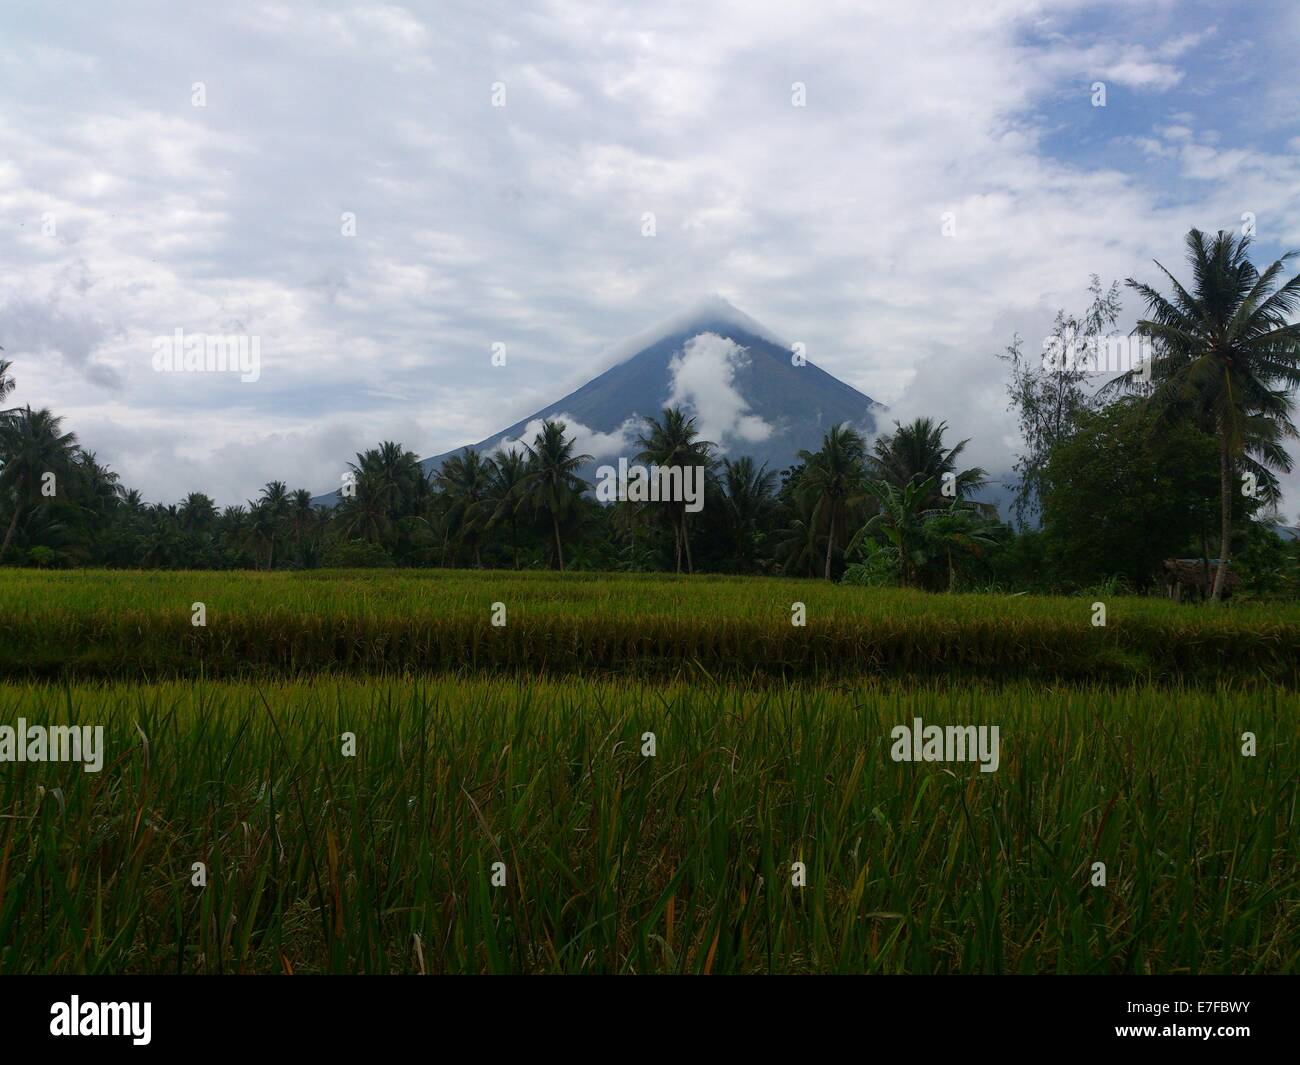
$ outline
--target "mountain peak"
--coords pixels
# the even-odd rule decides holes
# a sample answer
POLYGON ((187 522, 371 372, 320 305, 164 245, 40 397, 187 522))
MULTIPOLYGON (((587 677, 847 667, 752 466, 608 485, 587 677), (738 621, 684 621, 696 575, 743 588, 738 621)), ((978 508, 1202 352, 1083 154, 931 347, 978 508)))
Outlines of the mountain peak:
MULTIPOLYGON (((801 449, 816 450, 829 427, 847 422, 868 431, 874 428, 875 401, 812 364, 793 361, 790 345, 721 296, 707 296, 605 352, 600 370, 582 387, 473 446, 482 453, 534 436, 547 418, 564 422, 579 452, 593 456, 593 465, 635 451, 635 434, 646 416, 658 416, 665 406, 682 406, 696 418, 699 431, 727 456, 746 455, 776 471, 793 463, 801 449)), ((426 460, 427 467, 436 468, 451 452, 426 460)))
POLYGON ((789 347, 787 342, 719 294, 714 293, 701 297, 676 313, 605 350, 596 360, 597 367, 606 368, 623 362, 644 350, 671 338, 697 332, 724 330, 741 332, 764 340, 778 347, 789 347))
POLYGON ((756 320, 738 308, 720 294, 715 293, 700 298, 686 308, 670 321, 681 323, 687 328, 697 325, 725 324, 734 326, 761 338, 776 341, 774 335, 756 320))

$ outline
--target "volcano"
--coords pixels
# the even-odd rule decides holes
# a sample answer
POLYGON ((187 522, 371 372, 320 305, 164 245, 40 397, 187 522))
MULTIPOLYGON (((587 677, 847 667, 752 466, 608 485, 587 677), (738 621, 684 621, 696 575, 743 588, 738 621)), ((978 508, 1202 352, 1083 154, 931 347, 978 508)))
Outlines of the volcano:
MULTIPOLYGON (((734 459, 747 455, 776 472, 796 463, 800 449, 815 451, 831 426, 847 423, 868 435, 875 430, 875 415, 883 406, 803 358, 798 349, 722 298, 713 296, 660 324, 607 350, 596 361, 609 367, 568 395, 470 446, 485 454, 531 441, 545 419, 562 421, 576 441, 575 453, 593 456, 579 474, 590 483, 598 466, 635 456, 645 416, 659 417, 666 406, 681 406, 694 417, 701 437, 714 443, 718 457, 734 459)), ((430 475, 462 447, 421 460, 423 469, 430 475)), ((337 491, 313 501, 329 506, 337 501, 337 491)))
MULTIPOLYGON (((826 432, 834 425, 848 423, 869 435, 875 428, 874 413, 884 408, 866 395, 796 355, 796 349, 722 298, 715 296, 606 352, 603 361, 614 363, 577 390, 471 446, 485 454, 532 438, 546 418, 564 422, 577 442, 576 452, 594 456, 582 475, 590 480, 595 467, 637 453, 636 438, 647 416, 659 416, 665 407, 680 405, 695 418, 702 438, 715 442, 719 456, 733 459, 746 455, 776 471, 796 463, 800 449, 817 450, 826 432)), ((425 471, 433 472, 458 449, 423 460, 425 471)))

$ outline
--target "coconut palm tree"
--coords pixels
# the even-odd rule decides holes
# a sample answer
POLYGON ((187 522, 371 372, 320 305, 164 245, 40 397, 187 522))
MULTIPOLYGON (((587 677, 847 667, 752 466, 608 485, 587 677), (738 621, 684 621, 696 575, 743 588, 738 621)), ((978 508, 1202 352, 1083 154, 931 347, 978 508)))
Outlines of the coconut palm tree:
POLYGON ((252 535, 255 541, 267 545, 267 570, 273 569, 275 549, 279 533, 288 518, 290 507, 290 499, 286 484, 279 480, 266 483, 256 502, 250 501, 250 512, 252 516, 252 535))
POLYGON ((481 568, 481 538, 479 534, 479 520, 482 516, 481 504, 487 492, 491 474, 491 462, 470 446, 445 460, 435 477, 435 486, 442 493, 444 509, 444 565, 447 543, 454 537, 457 554, 461 546, 472 546, 476 565, 481 568))
POLYGON ((304 544, 309 536, 319 523, 317 510, 312 503, 312 495, 309 489, 297 489, 290 495, 289 520, 292 529, 294 549, 297 564, 302 565, 304 557, 304 544))
POLYGON ((774 557, 785 575, 815 577, 822 554, 816 517, 818 502, 813 497, 796 493, 792 499, 793 504, 787 524, 774 532, 775 544, 774 557))
MULTIPOLYGON (((707 476, 713 464, 712 451, 716 446, 713 442, 700 439, 695 419, 686 415, 682 407, 664 408, 661 421, 646 415, 644 430, 638 435, 637 442, 641 449, 636 457, 637 461, 663 467, 677 467, 684 471, 689 467, 703 466, 707 476)), ((694 572, 687 527, 686 500, 668 501, 668 513, 674 529, 677 572, 681 572, 683 556, 688 573, 694 572)))
MULTIPOLYGON (((1212 593, 1214 601, 1221 601, 1231 549, 1232 504, 1237 469, 1245 460, 1290 471, 1291 465, 1279 439, 1298 435, 1289 415, 1294 405, 1290 394, 1300 383, 1300 325, 1288 322, 1300 304, 1300 274, 1279 285, 1286 264, 1295 254, 1289 252, 1259 273, 1248 257, 1251 240, 1223 230, 1211 238, 1193 228, 1184 239, 1193 280, 1189 290, 1157 261, 1156 265, 1173 287, 1169 298, 1148 284, 1127 281, 1145 300, 1146 314, 1134 331, 1152 342, 1149 401, 1166 413, 1190 417, 1218 436, 1220 457, 1220 560, 1212 593)), ((1131 369, 1116 382, 1135 388, 1140 371, 1131 369)))
POLYGON ((397 443, 385 440, 379 447, 356 454, 357 462, 348 464, 359 482, 364 478, 369 480, 372 493, 385 508, 391 521, 416 512, 422 487, 428 487, 417 456, 397 443))
POLYGON ((900 489, 914 479, 934 478, 935 490, 925 505, 931 508, 942 506, 949 499, 966 499, 974 491, 986 484, 986 472, 978 466, 958 471, 958 460, 970 441, 964 439, 950 448, 945 447, 943 438, 947 428, 947 422, 935 422, 929 417, 920 417, 905 425, 895 422, 895 433, 880 436, 874 441, 868 461, 868 472, 874 479, 886 481, 900 489), (944 495, 944 481, 947 474, 951 475, 951 493, 944 495))
POLYGON ((197 534, 210 530, 217 518, 216 505, 212 499, 204 493, 192 492, 187 495, 178 508, 178 516, 181 529, 187 533, 197 534))
POLYGON ((947 587, 950 592, 955 590, 957 569, 954 559, 979 557, 997 545, 1001 526, 998 521, 983 514, 973 506, 954 499, 948 506, 929 511, 921 528, 926 552, 931 559, 944 559, 947 570, 947 587))
POLYGON ((752 569, 761 525, 774 503, 775 471, 767 471, 766 464, 756 467, 752 458, 745 456, 733 461, 724 458, 722 481, 726 506, 733 537, 733 544, 737 563, 744 569, 752 569))
POLYGON ((575 441, 567 436, 565 423, 546 419, 531 444, 523 443, 528 455, 528 468, 520 486, 521 496, 540 513, 548 515, 552 525, 555 568, 563 572, 564 562, 560 523, 561 514, 571 511, 588 484, 577 475, 577 469, 594 458, 590 455, 573 455, 575 441))
POLYGON ((104 464, 99 463, 95 452, 79 449, 75 457, 74 466, 79 483, 79 502, 83 510, 97 518, 103 519, 108 517, 120 503, 122 490, 119 480, 119 475, 104 464))
POLYGON ((831 580, 833 552, 836 546, 848 539, 847 527, 850 509, 862 498, 865 479, 865 442, 860 434, 846 424, 833 427, 824 438, 822 447, 815 453, 800 450, 799 457, 805 465, 796 492, 816 502, 812 518, 816 526, 827 531, 824 578, 831 580))
POLYGON ((121 499, 124 510, 129 516, 134 517, 142 515, 146 507, 139 489, 126 489, 121 491, 121 499))
POLYGON ((219 542, 223 545, 225 557, 230 564, 236 564, 244 558, 243 553, 250 540, 249 531, 249 515, 246 507, 242 505, 231 505, 223 508, 216 524, 216 532, 219 542))
POLYGON ((504 523, 508 529, 514 569, 519 569, 519 546, 517 533, 518 511, 523 501, 522 488, 527 471, 527 462, 523 453, 519 450, 512 448, 487 461, 487 479, 479 505, 481 511, 483 527, 488 530, 498 527, 504 523))
POLYGON ((356 482, 354 494, 344 497, 334 514, 338 529, 346 539, 363 539, 370 543, 382 546, 389 542, 392 525, 391 513, 382 486, 377 486, 367 477, 356 482))
POLYGON ((141 542, 141 563, 150 568, 169 568, 181 565, 185 559, 185 547, 180 527, 178 506, 162 504, 149 507, 146 518, 147 524, 141 542))
POLYGON ((877 501, 877 509, 852 538, 847 552, 853 552, 868 539, 884 540, 898 560, 900 581, 907 586, 923 583, 924 572, 931 562, 942 559, 946 565, 948 590, 953 591, 956 583, 956 558, 977 556, 996 545, 1000 523, 970 504, 957 500, 936 508, 927 508, 926 500, 934 497, 936 481, 933 477, 911 479, 900 488, 887 480, 869 481, 865 490, 877 501))
POLYGON ((15 380, 10 372, 13 363, 6 359, 0 359, 0 407, 12 392, 16 385, 15 380))
POLYGON ((77 453, 76 434, 61 432, 61 420, 46 409, 34 411, 29 406, 12 413, 0 425, 0 503, 8 496, 13 512, 0 549, 0 560, 4 557, 10 545, 21 514, 43 486, 45 474, 54 474, 56 478, 66 475, 71 469, 77 453))

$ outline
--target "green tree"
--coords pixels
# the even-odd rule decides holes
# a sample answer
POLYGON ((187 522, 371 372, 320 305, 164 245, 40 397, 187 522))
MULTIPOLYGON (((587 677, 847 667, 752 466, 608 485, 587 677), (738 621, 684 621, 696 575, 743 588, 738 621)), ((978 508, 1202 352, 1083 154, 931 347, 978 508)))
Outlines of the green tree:
MULTIPOLYGON (((664 467, 678 467, 685 472, 688 468, 703 467, 707 475, 712 463, 713 443, 700 438, 695 418, 687 416, 681 406, 663 409, 661 420, 646 415, 644 428, 636 440, 641 449, 636 456, 637 461, 664 467)), ((693 562, 687 525, 688 517, 685 500, 667 501, 667 512, 674 530, 676 571, 681 572, 684 557, 687 573, 693 573, 693 562)))
POLYGON ((1007 387, 1010 409, 1017 413, 1024 452, 1018 455, 1013 469, 1018 475, 1012 507, 1021 529, 1032 523, 1040 511, 1043 471, 1053 448, 1071 435, 1080 417, 1100 404, 1096 394, 1084 386, 1092 371, 1085 361, 1065 357, 1067 352, 1086 351, 1113 332, 1122 308, 1118 281, 1103 289, 1100 277, 1094 274, 1090 280, 1091 304, 1080 315, 1058 310, 1044 353, 1024 353, 1020 336, 1016 336, 1000 358, 1010 364, 1010 380, 1007 387), (1048 361, 1043 355, 1054 352, 1056 357, 1048 361))
POLYGON ((348 464, 358 484, 367 480, 372 498, 385 509, 389 521, 418 512, 423 491, 427 488, 427 482, 417 456, 395 441, 384 441, 379 446, 357 454, 355 463, 348 464))
POLYGON ((1043 531, 1056 576, 1075 587, 1121 578, 1131 587, 1148 588, 1165 559, 1182 555, 1198 536, 1203 505, 1216 494, 1215 439, 1188 422, 1163 420, 1136 396, 1084 415, 1072 437, 1054 448, 1044 472, 1043 531))
POLYGON ((929 512, 925 504, 935 488, 935 478, 910 480, 900 488, 887 481, 870 481, 865 484, 865 491, 876 500, 878 507, 854 536, 849 545, 850 554, 868 537, 882 539, 892 547, 897 554, 902 582, 910 586, 918 583, 920 571, 929 559, 924 526, 929 512))
POLYGON ((775 534, 775 560, 785 575, 815 577, 823 556, 817 518, 818 500, 813 496, 796 492, 791 497, 788 506, 784 508, 785 521, 775 534))
POLYGON ((763 524, 773 508, 776 473, 767 470, 766 465, 756 467, 752 458, 745 456, 734 461, 723 459, 722 484, 729 526, 731 531, 733 559, 740 570, 751 571, 755 568, 758 545, 763 524))
POLYGON ((322 523, 320 509, 312 504, 312 493, 307 489, 297 489, 291 494, 289 504, 289 525, 291 530, 296 562, 299 566, 306 565, 318 536, 318 531, 322 523))
POLYGON ((55 416, 47 409, 33 411, 30 406, 15 411, 0 424, 0 499, 13 509, 0 550, 0 560, 5 557, 22 513, 39 496, 46 474, 53 474, 57 491, 58 480, 69 475, 77 453, 76 434, 61 432, 62 419, 55 416))
POLYGON ((527 462, 521 450, 511 448, 488 460, 486 481, 479 505, 482 509, 484 528, 490 530, 503 526, 507 529, 513 569, 519 569, 520 551, 518 533, 518 512, 525 499, 523 487, 527 473, 527 462))
POLYGON ((5 402, 16 386, 15 380, 11 373, 12 363, 6 359, 0 359, 0 406, 5 402))
POLYGON ((492 460, 486 459, 474 448, 468 448, 446 459, 435 477, 435 485, 443 493, 444 509, 444 551, 449 540, 454 540, 453 546, 458 554, 461 547, 468 547, 473 550, 476 566, 481 567, 481 527, 485 517, 481 507, 490 485, 492 460))
MULTIPOLYGON (((1192 282, 1189 290, 1157 261, 1156 265, 1173 287, 1169 297, 1147 284, 1128 279, 1128 284, 1143 297, 1147 316, 1137 323, 1136 333, 1152 341, 1150 402, 1159 410, 1175 416, 1189 415, 1218 438, 1220 487, 1220 561, 1211 597, 1221 601, 1230 556, 1236 471, 1246 457, 1260 466, 1290 470, 1290 461, 1280 444, 1281 437, 1296 438, 1297 432, 1290 418, 1293 391, 1300 382, 1300 326, 1288 322, 1300 302, 1300 274, 1279 285, 1285 266, 1295 253, 1287 253, 1259 273, 1249 259, 1250 238, 1221 230, 1212 238, 1193 228, 1185 239, 1192 282)), ((1122 383, 1133 387, 1138 376, 1136 369, 1123 376, 1122 383)))
POLYGON ((190 492, 181 503, 179 509, 179 520, 181 528, 187 533, 197 535, 209 532, 214 527, 217 517, 217 509, 214 501, 206 494, 199 492, 190 492))
POLYGON ((949 506, 932 509, 924 519, 922 528, 924 551, 932 564, 941 563, 946 572, 947 591, 955 591, 959 567, 974 563, 985 558, 1001 541, 1005 528, 997 519, 986 515, 976 508, 955 499, 949 506))
POLYGON ((393 523, 389 503, 389 497, 381 484, 377 484, 368 477, 363 477, 353 483, 351 494, 345 494, 334 513, 334 523, 339 534, 346 540, 362 540, 382 547, 389 542, 393 523))
POLYGON ((860 433, 846 425, 834 426, 825 436, 821 447, 815 454, 800 450, 799 457, 805 465, 797 488, 798 493, 816 502, 811 519, 815 527, 825 530, 827 537, 824 564, 824 578, 831 580, 833 552, 836 546, 848 539, 848 524, 853 506, 861 501, 866 480, 865 469, 865 442, 860 433))
POLYGON ((273 481, 265 485, 256 502, 250 502, 251 525, 250 532, 255 543, 266 546, 267 570, 273 569, 276 544, 289 516, 291 503, 286 484, 281 481, 273 481))
POLYGON ((964 500, 987 483, 985 471, 978 466, 959 471, 958 462, 970 440, 962 440, 949 449, 943 442, 948 423, 921 417, 905 425, 895 422, 895 433, 880 436, 875 440, 868 462, 869 473, 875 479, 886 481, 900 489, 915 479, 934 479, 936 487, 925 506, 932 508, 941 507, 951 499, 964 500), (946 475, 951 475, 951 494, 943 493, 946 475))
POLYGON ((593 455, 574 455, 575 441, 567 436, 564 423, 546 419, 531 444, 523 443, 528 455, 528 468, 520 487, 521 496, 540 514, 549 518, 553 537, 553 560, 555 568, 564 571, 564 558, 560 516, 573 510, 587 484, 576 473, 583 464, 592 460, 593 455))

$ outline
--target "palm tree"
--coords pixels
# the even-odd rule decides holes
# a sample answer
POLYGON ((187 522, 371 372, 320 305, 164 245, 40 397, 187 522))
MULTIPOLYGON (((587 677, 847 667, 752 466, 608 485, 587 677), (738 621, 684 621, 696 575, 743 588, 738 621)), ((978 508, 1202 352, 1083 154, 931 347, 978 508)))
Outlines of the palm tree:
POLYGON ((155 505, 149 509, 147 516, 148 524, 141 542, 141 560, 143 564, 152 568, 164 568, 179 566, 186 557, 180 528, 179 509, 174 505, 155 505))
MULTIPOLYGON (((76 530, 65 556, 85 562, 96 556, 102 557, 110 538, 109 533, 121 505, 122 488, 118 474, 107 465, 99 462, 95 453, 78 447, 74 454, 70 481, 71 489, 67 496, 73 506, 73 513, 64 516, 64 522, 76 530)), ((52 547, 51 540, 43 539, 36 543, 52 547)))
POLYGON ((224 549, 224 556, 231 565, 242 561, 244 551, 250 539, 248 529, 250 520, 247 509, 242 505, 230 505, 223 509, 217 521, 217 536, 224 549))
POLYGON ((256 502, 250 501, 250 510, 253 519, 251 532, 254 539, 267 545, 267 570, 273 569, 275 547, 278 534, 289 513, 290 501, 286 484, 279 480, 266 483, 256 502))
MULTIPOLYGON (((4 359, 0 359, 0 406, 12 392, 16 385, 15 380, 10 372, 12 364, 9 360, 4 359)), ((0 347, 0 352, 4 349, 0 347)))
POLYGON ((528 455, 528 468, 520 486, 520 495, 541 513, 549 514, 552 524, 555 567, 564 571, 563 547, 560 529, 560 514, 572 509, 575 502, 587 485, 575 472, 594 457, 590 455, 573 455, 575 441, 567 437, 565 423, 546 419, 532 444, 523 443, 528 455))
POLYGON ((814 577, 821 557, 820 540, 816 515, 818 505, 817 500, 809 496, 796 493, 793 498, 793 509, 787 525, 775 532, 776 541, 774 555, 784 574, 814 577))
MULTIPOLYGON (((703 466, 707 475, 713 463, 711 453, 715 446, 712 442, 700 439, 695 418, 687 416, 681 407, 664 408, 662 422, 646 415, 646 428, 638 437, 637 442, 642 449, 636 456, 637 461, 664 467, 678 467, 684 471, 690 467, 703 466)), ((669 515, 674 529, 677 572, 681 572, 682 559, 684 554, 688 574, 694 572, 687 529, 686 500, 669 501, 669 515)))
POLYGON ((865 539, 877 533, 895 549, 898 554, 903 584, 914 584, 921 568, 929 560, 925 548, 925 521, 933 512, 926 509, 925 502, 935 487, 935 479, 911 480, 900 488, 885 480, 867 482, 865 489, 878 502, 878 509, 852 538, 848 550, 852 551, 865 539))
POLYGON ((384 441, 379 447, 356 454, 357 462, 348 464, 359 482, 364 478, 369 480, 372 492, 385 508, 391 520, 414 512, 425 477, 416 454, 391 441, 384 441))
POLYGON ((136 489, 121 490, 121 497, 123 508, 129 516, 135 517, 143 514, 145 506, 141 492, 136 489))
POLYGON ((932 498, 926 501, 926 507, 939 507, 948 499, 964 499, 986 483, 986 472, 979 467, 958 471, 957 463, 969 440, 962 440, 951 448, 945 448, 943 438, 947 428, 947 422, 935 423, 931 418, 921 417, 906 425, 895 422, 895 433, 879 436, 874 442, 868 461, 869 470, 874 479, 886 481, 900 489, 914 479, 933 478, 937 484, 932 498), (945 497, 942 489, 946 474, 952 474, 953 492, 945 497))
MULTIPOLYGON (((1193 228, 1185 239, 1193 280, 1190 292, 1156 261, 1174 291, 1168 298, 1149 285, 1127 281, 1145 300, 1147 317, 1137 322, 1136 333, 1153 341, 1149 401, 1166 413, 1188 415, 1218 436, 1220 456, 1220 557, 1211 598, 1221 601, 1230 554, 1234 471, 1250 451, 1265 464, 1289 471, 1291 462, 1277 442, 1283 437, 1296 438, 1296 429, 1289 416, 1294 404, 1290 392, 1300 384, 1300 326, 1287 321, 1300 303, 1300 274, 1279 286, 1285 265, 1295 253, 1287 253, 1260 274, 1247 257, 1251 239, 1221 230, 1212 238, 1193 228)), ((1133 387, 1139 371, 1131 369, 1118 382, 1133 387)))
POLYGON ((187 495, 180 505, 178 512, 180 526, 186 533, 197 534, 209 530, 216 521, 217 513, 214 501, 204 493, 192 492, 187 495))
POLYGON ((28 406, 17 411, 0 424, 0 500, 11 495, 13 513, 0 549, 0 558, 4 557, 10 545, 22 511, 29 504, 46 474, 65 475, 71 468, 75 458, 77 445, 75 434, 61 432, 61 420, 46 409, 34 411, 28 406))
POLYGON ((82 508, 97 518, 107 518, 120 503, 122 490, 119 481, 119 475, 106 465, 99 463, 95 452, 79 449, 75 457, 75 467, 79 481, 79 495, 82 508))
POLYGON ((306 537, 317 524, 317 511, 312 502, 312 495, 309 489, 298 489, 293 492, 290 498, 290 520, 293 532, 293 541, 297 564, 303 564, 303 544, 306 537))
POLYGON ((273 512, 267 507, 258 502, 250 501, 248 521, 245 527, 248 544, 258 553, 265 552, 267 571, 271 570, 273 565, 277 523, 273 512))
POLYGON ((860 433, 846 425, 834 426, 825 436, 820 450, 816 454, 800 450, 799 455, 805 466, 796 491, 816 502, 812 517, 814 523, 828 532, 824 568, 825 579, 831 580, 833 552, 837 542, 847 539, 848 510, 861 498, 865 477, 865 443, 860 433))
POLYGON ((455 535, 457 549, 463 545, 472 545, 477 566, 481 567, 481 542, 477 532, 478 520, 481 516, 481 505, 490 481, 492 460, 483 458, 478 451, 471 447, 446 459, 435 476, 435 485, 442 494, 444 506, 444 565, 446 547, 449 539, 455 535))
POLYGON ((383 546, 388 543, 392 526, 391 514, 381 486, 376 486, 369 477, 357 481, 354 495, 345 498, 334 514, 340 531, 346 539, 363 539, 371 543, 383 546))
POLYGON ((935 478, 912 478, 900 488, 885 480, 867 482, 866 491, 877 501, 878 509, 854 536, 847 550, 852 551, 869 538, 883 539, 898 557, 902 582, 907 585, 920 584, 923 570, 932 560, 945 559, 948 590, 954 590, 956 582, 955 556, 976 555, 995 545, 1000 524, 970 504, 954 499, 949 505, 936 508, 927 507, 926 501, 934 496, 935 478))
POLYGON ((487 479, 479 505, 484 516, 483 521, 485 529, 492 529, 504 522, 508 525, 510 543, 513 559, 513 568, 519 569, 519 549, 517 533, 518 510, 523 501, 522 488, 527 472, 527 462, 521 450, 510 448, 487 461, 487 479))
POLYGON ((768 471, 765 464, 756 468, 752 458, 746 456, 734 461, 723 459, 723 484, 728 515, 732 529, 737 562, 744 568, 752 568, 759 528, 765 515, 771 510, 774 500, 775 471, 768 471))
POLYGON ((953 555, 975 557, 996 546, 1000 523, 996 520, 986 516, 970 505, 954 500, 948 507, 929 511, 922 527, 926 553, 932 558, 942 558, 946 561, 948 591, 954 591, 956 583, 956 568, 953 555))

